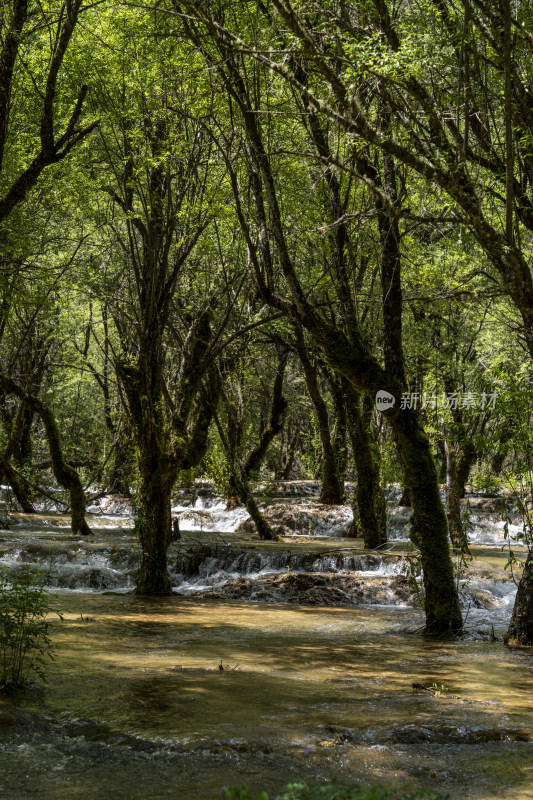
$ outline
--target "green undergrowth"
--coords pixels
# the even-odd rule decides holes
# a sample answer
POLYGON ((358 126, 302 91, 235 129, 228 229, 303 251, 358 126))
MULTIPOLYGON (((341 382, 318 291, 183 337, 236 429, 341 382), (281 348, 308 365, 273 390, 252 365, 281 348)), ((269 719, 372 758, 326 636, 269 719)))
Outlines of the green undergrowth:
POLYGON ((287 785, 275 798, 271 798, 265 791, 261 791, 257 794, 253 794, 248 786, 234 787, 226 787, 222 793, 223 800, 447 800, 448 796, 433 790, 416 788, 403 785, 403 787, 381 786, 362 787, 357 785, 348 785, 336 781, 326 784, 309 783, 305 781, 297 781, 287 785))
POLYGON ((0 570, 0 694, 11 694, 27 685, 32 677, 45 680, 45 669, 49 659, 53 659, 53 649, 49 634, 50 624, 49 614, 54 613, 61 617, 60 613, 52 609, 46 586, 47 576, 28 567, 16 572, 9 572, 4 569, 0 570))

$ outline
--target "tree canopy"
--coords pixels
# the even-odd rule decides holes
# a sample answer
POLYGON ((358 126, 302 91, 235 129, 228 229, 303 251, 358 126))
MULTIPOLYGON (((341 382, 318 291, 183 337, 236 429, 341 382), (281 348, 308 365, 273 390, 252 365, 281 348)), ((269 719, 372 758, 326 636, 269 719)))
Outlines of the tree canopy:
POLYGON ((274 535, 255 504, 253 485, 256 478, 320 477, 323 503, 342 503, 346 478, 356 480, 353 533, 373 548, 386 541, 384 486, 399 482, 413 507, 411 538, 422 558, 428 632, 462 629, 450 549, 468 550, 459 504, 467 484, 486 489, 499 483, 531 502, 530 387, 533 350, 533 282, 531 268, 533 155, 531 3, 433 0, 332 0, 328 2, 167 0, 149 4, 9 1, 0 11, 0 470, 27 512, 53 479, 68 492, 74 532, 89 533, 84 515, 87 494, 110 490, 134 493, 142 557, 137 591, 161 595, 170 591, 166 560, 171 535, 170 500, 174 486, 203 474, 215 481, 230 503, 245 503, 263 539, 274 535), (446 509, 439 493, 446 482, 446 509))

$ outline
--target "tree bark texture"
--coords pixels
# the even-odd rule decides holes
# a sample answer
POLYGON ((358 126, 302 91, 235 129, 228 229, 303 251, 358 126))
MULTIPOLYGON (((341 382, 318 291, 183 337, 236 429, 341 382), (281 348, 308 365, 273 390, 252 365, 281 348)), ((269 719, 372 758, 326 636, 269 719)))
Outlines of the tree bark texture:
POLYGON ((524 646, 533 646, 533 548, 529 548, 527 559, 519 585, 510 624, 504 641, 509 644, 516 644, 524 646))
POLYGON ((353 389, 349 383, 345 382, 345 390, 348 426, 351 442, 357 480, 356 496, 357 516, 360 530, 353 532, 361 534, 366 548, 374 549, 387 542, 385 497, 380 482, 379 468, 376 462, 376 451, 370 428, 370 415, 361 408, 363 400, 360 395, 353 389))
POLYGON ((86 497, 77 471, 64 459, 59 432, 53 413, 42 401, 27 392, 8 376, 0 375, 0 390, 5 392, 14 394, 24 402, 32 407, 42 420, 49 446, 53 474, 58 483, 69 492, 71 512, 71 528, 73 533, 79 535, 88 535, 92 533, 85 519, 86 497))
POLYGON ((319 434, 322 450, 321 487, 320 502, 329 505, 338 505, 342 503, 344 491, 343 482, 339 474, 336 455, 332 440, 327 406, 322 396, 318 381, 318 371, 313 362, 304 339, 303 333, 299 325, 295 327, 296 333, 295 346, 303 368, 307 390, 314 407, 318 424, 319 434))
POLYGON ((451 540, 453 547, 463 553, 469 553, 469 549, 468 542, 461 515, 461 505, 460 501, 461 497, 462 489, 458 473, 458 462, 455 449, 452 443, 447 438, 445 441, 446 465, 446 512, 451 540))

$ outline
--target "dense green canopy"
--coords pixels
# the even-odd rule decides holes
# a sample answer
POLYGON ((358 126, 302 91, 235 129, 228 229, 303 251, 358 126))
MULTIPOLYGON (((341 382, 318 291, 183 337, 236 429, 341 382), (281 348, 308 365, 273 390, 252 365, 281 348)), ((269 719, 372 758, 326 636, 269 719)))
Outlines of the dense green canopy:
MULTIPOLYGON (((321 478, 323 503, 342 502, 345 478, 356 479, 354 532, 373 548, 386 541, 384 485, 399 482, 413 504, 412 542, 421 552, 428 632, 462 628, 449 546, 469 551, 459 502, 467 486, 516 493, 529 531, 533 481, 530 416, 533 343, 533 286, 531 256, 533 226, 532 3, 426 0, 406 3, 378 0, 206 2, 194 0, 141 4, 103 2, 8 0, 0 12, 0 322, 1 398, 0 470, 27 512, 52 479, 68 491, 75 532, 88 532, 84 512, 87 492, 112 491, 135 494, 142 561, 137 591, 161 595, 170 591, 166 559, 171 534, 170 499, 173 487, 203 474, 213 480, 231 503, 245 503, 263 539, 274 535, 253 501, 254 479, 321 478), (388 408, 375 402, 382 391, 396 399, 388 408), (447 482, 445 510, 438 485, 447 482)), ((528 644, 533 634, 514 615, 512 635, 528 644)))

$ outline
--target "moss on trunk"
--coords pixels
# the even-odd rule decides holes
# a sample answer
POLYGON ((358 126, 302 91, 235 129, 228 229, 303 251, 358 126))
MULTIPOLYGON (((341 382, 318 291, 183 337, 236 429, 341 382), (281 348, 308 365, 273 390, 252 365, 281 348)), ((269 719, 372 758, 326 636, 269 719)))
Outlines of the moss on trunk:
POLYGON ((365 547, 372 549, 379 547, 387 541, 386 522, 386 510, 383 489, 380 483, 379 469, 375 450, 370 429, 370 418, 368 402, 366 412, 361 407, 361 398, 350 385, 346 383, 345 392, 347 409, 348 427, 350 435, 357 479, 356 500, 358 525, 354 526, 354 535, 362 535, 365 547))
POLYGON ((42 420, 48 442, 53 474, 58 483, 69 492, 71 511, 71 528, 73 533, 77 535, 88 535, 92 533, 85 519, 86 497, 77 471, 64 459, 59 432, 53 413, 40 399, 27 392, 8 376, 0 375, 0 389, 5 392, 14 394, 23 400, 28 406, 32 407, 42 420))
POLYGON ((35 509, 30 499, 30 490, 24 478, 9 462, 5 457, 0 460, 0 473, 8 484, 12 489, 19 504, 25 513, 35 513, 35 509))
POLYGON ((465 554, 469 554, 469 546, 461 516, 461 506, 460 501, 464 485, 461 488, 458 472, 458 466, 455 448, 450 441, 445 440, 446 466, 446 514, 448 522, 450 537, 454 548, 465 554))
POLYGON ((395 429, 401 454, 406 486, 410 494, 413 510, 411 521, 411 538, 420 550, 423 573, 427 632, 440 634, 460 631, 462 627, 462 617, 455 582, 449 546, 447 518, 441 501, 435 465, 432 457, 428 438, 418 420, 410 409, 395 408, 388 416, 395 429))
POLYGON ((170 595, 172 591, 167 566, 167 553, 170 542, 171 521, 170 508, 171 485, 163 480, 160 473, 156 472, 141 477, 138 500, 138 515, 135 526, 140 545, 140 566, 137 575, 136 594, 145 595, 170 595))
POLYGON ((259 509, 255 501, 255 499, 249 492, 246 497, 245 506, 253 521, 259 536, 262 540, 275 541, 282 541, 282 537, 275 533, 270 525, 259 509))
POLYGON ((528 550, 527 560, 519 584, 512 615, 509 627, 504 641, 509 644, 517 644, 523 646, 533 646, 533 547, 528 550))

